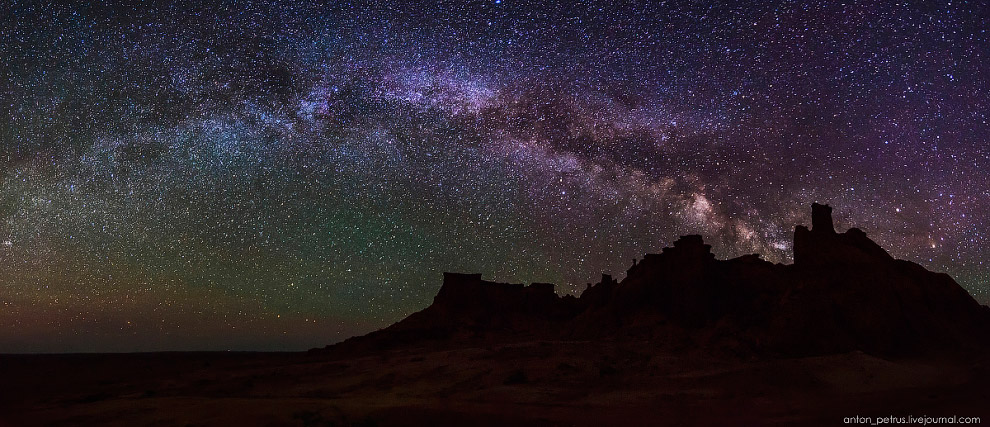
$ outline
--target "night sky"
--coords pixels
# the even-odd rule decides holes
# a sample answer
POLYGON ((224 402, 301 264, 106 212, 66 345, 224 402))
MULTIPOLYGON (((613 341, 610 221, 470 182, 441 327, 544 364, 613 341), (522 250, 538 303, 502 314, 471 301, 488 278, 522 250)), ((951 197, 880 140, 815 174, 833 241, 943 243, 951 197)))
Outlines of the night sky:
POLYGON ((752 7, 748 4, 569 2, 545 4, 513 0, 394 5, 356 2, 201 2, 63 6, 15 0, 0 7, 0 351, 295 350, 317 347, 387 325, 430 304, 445 271, 480 272, 491 281, 556 283, 558 293, 579 292, 605 272, 622 278, 633 259, 669 245, 681 234, 702 234, 720 259, 758 252, 770 261, 790 263, 793 225, 809 222, 812 201, 833 205, 839 230, 858 225, 893 255, 951 275, 981 303, 990 301, 990 176, 990 10, 976 2, 790 2, 752 7))

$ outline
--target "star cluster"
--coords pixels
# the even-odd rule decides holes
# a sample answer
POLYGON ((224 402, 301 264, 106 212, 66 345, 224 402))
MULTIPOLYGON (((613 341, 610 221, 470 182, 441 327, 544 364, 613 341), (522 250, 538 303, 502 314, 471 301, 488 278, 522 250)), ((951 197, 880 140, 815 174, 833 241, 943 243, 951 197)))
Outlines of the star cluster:
POLYGON ((478 272, 501 282, 556 282, 559 292, 578 292, 603 272, 621 275, 637 256, 658 250, 683 234, 702 234, 721 259, 755 252, 774 262, 790 262, 792 225, 808 222, 808 205, 815 200, 836 206, 838 227, 860 226, 894 255, 952 275, 983 304, 990 298, 986 247, 990 241, 990 125, 990 9, 970 2, 782 2, 775 4, 672 2, 563 2, 548 4, 519 0, 448 2, 140 2, 71 6, 12 0, 0 20, 0 112, 0 351, 115 351, 205 349, 300 349, 322 345, 386 325, 429 304, 444 271, 478 272))

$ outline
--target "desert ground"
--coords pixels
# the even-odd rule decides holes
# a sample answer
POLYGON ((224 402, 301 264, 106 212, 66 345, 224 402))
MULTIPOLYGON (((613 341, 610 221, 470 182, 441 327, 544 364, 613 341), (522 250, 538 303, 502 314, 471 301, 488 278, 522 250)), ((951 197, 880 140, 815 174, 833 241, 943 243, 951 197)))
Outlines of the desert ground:
POLYGON ((652 343, 564 342, 532 342, 447 349, 414 348, 353 357, 300 353, 167 353, 44 355, 1 355, 0 426, 58 425, 167 426, 248 425, 276 426, 517 425, 839 425, 852 416, 978 416, 990 421, 990 370, 980 363, 945 360, 887 360, 858 352, 818 357, 748 360, 742 356, 683 352, 675 355, 656 350, 652 343))

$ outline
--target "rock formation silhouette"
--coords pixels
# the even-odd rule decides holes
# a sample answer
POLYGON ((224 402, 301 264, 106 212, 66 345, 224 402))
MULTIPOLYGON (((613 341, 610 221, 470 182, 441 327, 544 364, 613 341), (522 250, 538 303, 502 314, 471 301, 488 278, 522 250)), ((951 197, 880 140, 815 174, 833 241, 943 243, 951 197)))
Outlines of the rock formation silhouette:
POLYGON ((643 340, 672 351, 703 350, 748 356, 804 356, 859 351, 881 356, 927 356, 985 351, 990 325, 990 309, 978 303, 948 275, 929 271, 914 263, 895 259, 856 227, 840 234, 835 231, 829 205, 812 204, 812 229, 797 225, 794 235, 794 265, 772 264, 756 254, 718 261, 699 235, 684 236, 658 254, 646 254, 643 260, 634 263, 621 283, 604 274, 600 282, 587 288, 580 297, 555 295, 552 284, 536 283, 529 286, 484 281, 480 274, 444 273, 444 282, 432 305, 387 328, 328 347, 330 353, 349 354, 401 347, 474 345, 486 343, 532 340, 643 340))

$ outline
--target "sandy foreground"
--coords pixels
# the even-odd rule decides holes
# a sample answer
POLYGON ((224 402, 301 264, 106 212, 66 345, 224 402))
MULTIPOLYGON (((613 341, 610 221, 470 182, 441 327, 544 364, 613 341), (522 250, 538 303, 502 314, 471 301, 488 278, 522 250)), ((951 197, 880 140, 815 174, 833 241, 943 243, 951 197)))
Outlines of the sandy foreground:
POLYGON ((487 425, 841 425, 850 417, 980 417, 990 423, 990 371, 981 363, 950 361, 886 360, 859 353, 793 359, 749 360, 737 357, 690 354, 668 355, 652 350, 650 343, 541 342, 443 350, 411 349, 350 358, 300 353, 177 353, 41 355, 0 355, 0 426, 42 425, 181 426, 226 425, 298 426, 487 425))

